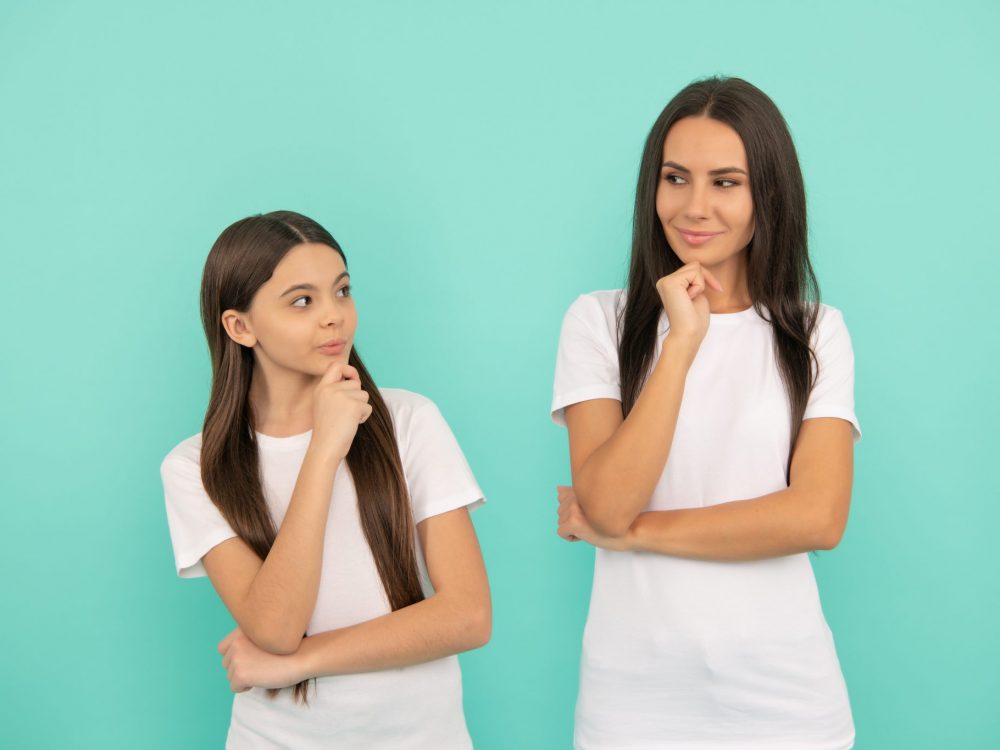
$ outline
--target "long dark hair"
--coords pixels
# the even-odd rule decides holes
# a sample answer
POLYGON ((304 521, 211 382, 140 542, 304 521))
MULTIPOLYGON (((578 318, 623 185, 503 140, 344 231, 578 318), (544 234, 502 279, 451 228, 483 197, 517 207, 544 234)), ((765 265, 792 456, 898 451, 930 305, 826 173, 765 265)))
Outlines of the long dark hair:
POLYGON ((656 211, 655 200, 660 177, 665 137, 674 123, 687 116, 706 116, 731 126, 742 140, 747 155, 755 231, 746 252, 749 295, 757 312, 770 320, 779 368, 791 405, 792 449, 795 442, 815 375, 810 339, 816 323, 819 295, 818 284, 808 256, 805 191, 795 148, 785 120, 771 99, 756 87, 739 78, 713 77, 690 83, 669 102, 653 125, 644 145, 635 200, 632 249, 625 304, 618 312, 619 358, 623 412, 626 417, 636 402, 652 364, 658 321, 663 308, 654 283, 684 265, 669 244, 656 211))
MULTIPOLYGON (((287 210, 244 218, 225 229, 213 245, 206 262, 201 285, 201 316, 210 351, 213 372, 211 393, 202 431, 201 474, 206 492, 238 535, 263 559, 268 555, 277 533, 263 493, 253 411, 249 396, 254 366, 253 351, 232 341, 222 326, 222 313, 228 309, 246 311, 258 289, 271 277, 276 266, 293 247, 307 242, 327 245, 346 259, 340 246, 320 224, 302 215, 287 210)), ((424 599, 416 561, 412 514, 390 413, 356 349, 351 350, 348 363, 359 371, 361 386, 370 395, 371 415, 358 429, 346 459, 357 493, 360 521, 392 610, 397 610, 424 599)), ((294 699, 307 703, 307 681, 294 686, 294 699)))

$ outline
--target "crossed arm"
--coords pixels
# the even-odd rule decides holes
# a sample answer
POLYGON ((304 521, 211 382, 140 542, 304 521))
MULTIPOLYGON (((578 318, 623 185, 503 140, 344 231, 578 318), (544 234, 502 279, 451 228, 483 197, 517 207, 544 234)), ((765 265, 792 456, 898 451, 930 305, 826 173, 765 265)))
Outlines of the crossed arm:
POLYGON ((842 537, 849 510, 853 470, 853 436, 850 422, 836 418, 815 418, 803 421, 793 452, 788 488, 766 495, 694 509, 642 512, 666 463, 680 404, 687 367, 671 365, 671 357, 661 357, 628 419, 623 420, 619 401, 600 398, 566 407, 565 415, 569 432, 573 487, 560 490, 560 536, 574 541, 580 539, 608 549, 645 551, 703 560, 753 560, 835 547, 842 537))
POLYGON ((439 658, 482 646, 489 640, 491 629, 490 593, 484 564, 468 510, 464 507, 425 519, 417 527, 434 593, 425 600, 366 622, 302 638, 293 652, 286 654, 271 653, 257 645, 239 626, 218 645, 232 688, 238 692, 254 687, 285 687, 312 677, 373 671, 402 667, 439 658))

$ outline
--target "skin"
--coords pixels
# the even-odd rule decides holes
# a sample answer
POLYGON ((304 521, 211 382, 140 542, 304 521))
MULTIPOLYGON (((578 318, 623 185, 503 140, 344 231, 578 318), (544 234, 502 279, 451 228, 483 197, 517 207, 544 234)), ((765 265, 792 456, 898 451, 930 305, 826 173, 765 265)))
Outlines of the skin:
POLYGON ((276 437, 313 432, 287 511, 268 557, 262 561, 244 541, 234 538, 217 545, 202 558, 207 574, 238 625, 218 646, 234 692, 254 687, 286 687, 309 677, 375 670, 418 663, 483 645, 490 637, 491 613, 488 583, 474 528, 464 508, 425 519, 417 527, 435 593, 426 600, 367 623, 303 638, 318 595, 325 530, 336 471, 346 456, 359 425, 372 411, 355 369, 347 364, 358 320, 341 255, 324 244, 306 243, 292 248, 257 292, 247 311, 226 310, 221 319, 227 333, 235 342, 254 350, 254 373, 250 396, 262 433, 276 437), (332 340, 345 342, 341 351, 327 354, 319 347, 332 340))
POLYGON ((809 419, 802 424, 793 452, 789 488, 764 496, 688 510, 644 512, 669 456, 686 377, 708 329, 711 313, 733 313, 752 305, 746 280, 746 248, 753 235, 753 205, 745 150, 739 135, 729 126, 706 117, 689 117, 676 122, 665 138, 660 182, 655 196, 657 214, 669 244, 686 265, 655 283, 671 325, 662 352, 627 419, 622 418, 620 401, 600 398, 568 406, 564 412, 569 434, 573 487, 559 487, 559 535, 570 541, 584 540, 611 550, 639 550, 706 560, 753 560, 819 549, 832 549, 842 538, 849 508, 853 468, 853 437, 849 422, 834 418, 809 419), (712 240, 698 246, 687 241, 680 230, 719 232, 712 240))

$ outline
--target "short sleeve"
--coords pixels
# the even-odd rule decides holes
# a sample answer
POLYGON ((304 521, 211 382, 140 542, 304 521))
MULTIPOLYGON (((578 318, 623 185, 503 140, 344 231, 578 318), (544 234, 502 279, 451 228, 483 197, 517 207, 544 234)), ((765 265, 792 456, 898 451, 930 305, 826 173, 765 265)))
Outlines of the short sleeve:
POLYGON ((854 407, 854 356, 851 340, 841 312, 835 308, 823 306, 817 323, 814 347, 818 368, 817 376, 809 397, 803 419, 822 417, 835 417, 852 423, 855 443, 861 438, 861 431, 854 407))
POLYGON ((199 451, 181 450, 183 443, 163 460, 160 470, 164 490, 168 523, 173 549, 177 574, 183 578, 205 577, 206 572, 201 561, 205 554, 220 543, 237 535, 212 502, 204 489, 200 474, 200 464, 194 455, 186 454, 199 451))
POLYGON ((580 295, 569 308, 564 317, 559 340, 550 417, 557 424, 565 426, 564 407, 584 401, 603 398, 621 400, 621 390, 617 348, 608 319, 599 301, 593 295, 580 295))
POLYGON ((406 430, 405 444, 401 446, 401 458, 416 524, 430 517, 463 507, 475 508, 485 502, 485 498, 455 437, 436 405, 427 399, 411 413, 406 430))

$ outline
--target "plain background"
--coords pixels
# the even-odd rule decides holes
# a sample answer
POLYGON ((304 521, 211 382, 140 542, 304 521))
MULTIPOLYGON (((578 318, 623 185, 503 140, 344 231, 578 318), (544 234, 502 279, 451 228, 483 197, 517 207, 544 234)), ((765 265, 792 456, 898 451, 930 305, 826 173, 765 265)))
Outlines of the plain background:
POLYGON ((0 7, 0 322, 2 596, 0 600, 0 745, 13 748, 211 748, 223 745, 231 698, 214 646, 232 624, 207 581, 180 581, 174 573, 157 466, 172 446, 200 429, 210 375, 196 304, 201 267, 210 245, 224 226, 248 214, 282 208, 301 211, 327 226, 348 253, 360 311, 359 347, 380 385, 406 387, 435 399, 460 441, 490 503, 474 515, 490 571, 495 605, 494 639, 485 649, 462 657, 468 722, 477 748, 567 749, 570 743, 580 643, 589 591, 593 551, 555 536, 555 485, 568 479, 566 436, 547 416, 562 313, 579 293, 621 286, 627 261, 634 185, 643 138, 666 101, 694 78, 717 73, 744 77, 767 92, 783 111, 796 140, 809 198, 811 248, 825 300, 843 310, 857 351, 857 411, 862 424, 852 516, 842 545, 812 558, 852 699, 860 749, 1000 747, 998 613, 997 357, 998 51, 999 6, 993 2, 629 3, 5 2, 0 7))

